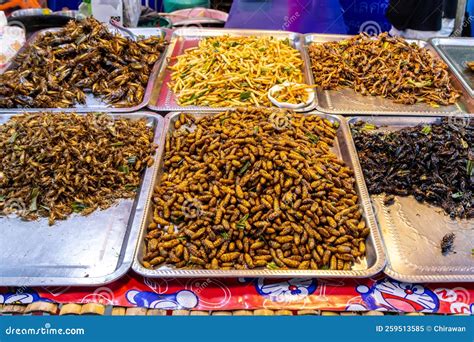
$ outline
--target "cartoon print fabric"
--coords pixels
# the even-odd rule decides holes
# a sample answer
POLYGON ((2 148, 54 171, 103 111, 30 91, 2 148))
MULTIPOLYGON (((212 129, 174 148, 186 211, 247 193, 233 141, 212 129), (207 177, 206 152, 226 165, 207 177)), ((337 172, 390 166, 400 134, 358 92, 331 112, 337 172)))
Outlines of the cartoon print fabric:
POLYGON ((180 309, 215 310, 259 309, 259 308, 296 310, 305 309, 343 311, 361 311, 372 310, 394 312, 455 313, 474 314, 474 284, 411 284, 401 282, 382 276, 372 279, 349 280, 300 278, 284 279, 245 278, 223 279, 200 278, 196 279, 154 279, 144 278, 133 273, 130 274, 111 284, 95 288, 77 287, 0 288, 0 304, 27 304, 37 301, 48 301, 60 303, 85 303, 90 302, 129 307, 141 307, 172 310, 180 309))
POLYGON ((387 278, 381 280, 376 282, 371 286, 363 285, 356 286, 356 290, 360 295, 360 304, 352 304, 348 305, 347 309, 352 311, 363 310, 391 311, 410 312, 427 312, 429 313, 438 312, 440 301, 435 293, 428 288, 421 285, 403 283, 387 278))

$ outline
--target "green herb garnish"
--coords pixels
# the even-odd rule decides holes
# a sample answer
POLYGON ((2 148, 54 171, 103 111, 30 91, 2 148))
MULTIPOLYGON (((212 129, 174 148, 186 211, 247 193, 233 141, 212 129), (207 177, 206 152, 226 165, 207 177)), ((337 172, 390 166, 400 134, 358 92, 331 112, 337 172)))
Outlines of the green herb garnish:
POLYGON ((138 189, 136 185, 132 184, 125 184, 125 189, 131 191, 129 190, 136 191, 138 189))
POLYGON ((422 133, 426 135, 431 133, 432 129, 430 125, 425 125, 421 131, 422 133))
POLYGON ((377 127, 373 124, 367 123, 365 123, 363 127, 364 130, 375 130, 376 128, 377 127))
POLYGON ((39 193, 39 188, 34 188, 31 193, 31 201, 29 209, 31 211, 36 211, 37 209, 37 200, 39 193))
POLYGON ((463 197, 464 193, 463 195, 463 192, 458 192, 453 194, 450 196, 454 199, 457 199, 463 197))
POLYGON ((249 91, 244 91, 246 92, 242 92, 239 97, 240 97, 240 100, 246 100, 250 98, 251 96, 251 92, 249 91))
POLYGON ((238 221, 237 225, 236 225, 238 229, 245 229, 246 225, 246 222, 249 216, 247 213, 243 218, 238 221))
POLYGON ((170 221, 174 224, 177 225, 184 221, 184 216, 180 216, 178 217, 171 217, 170 221))
POLYGON ((296 150, 297 153, 306 158, 308 155, 306 152, 300 150, 296 150))
POLYGON ((276 265, 274 261, 271 261, 273 262, 269 262, 267 265, 267 268, 270 270, 278 270, 281 268, 279 267, 278 267, 277 263, 276 265))
POLYGON ((472 160, 467 160, 466 167, 467 175, 469 176, 473 176, 474 174, 474 161, 472 160))
POLYGON ((320 138, 319 137, 319 136, 309 133, 306 134, 306 135, 310 141, 311 143, 316 144, 318 143, 320 138))
POLYGON ((276 270, 280 268, 281 267, 278 267, 273 261, 269 263, 265 266, 269 269, 272 270, 276 270))
POLYGON ((9 137, 8 143, 12 144, 13 143, 14 143, 18 136, 18 133, 16 132, 14 132, 10 138, 9 137))
POLYGON ((250 161, 247 161, 244 165, 239 171, 239 175, 242 175, 247 171, 251 164, 250 161))
POLYGON ((219 235, 222 235, 220 236, 226 240, 230 239, 229 238, 229 236, 228 232, 223 232, 219 235))
POLYGON ((122 165, 118 167, 118 171, 123 172, 121 173, 129 174, 129 170, 130 172, 128 165, 122 165))
POLYGON ((124 143, 122 142, 115 142, 117 143, 113 143, 109 146, 116 147, 124 146, 124 143))
POLYGON ((82 211, 88 207, 84 204, 79 202, 74 202, 71 206, 73 210, 73 212, 78 213, 82 211))

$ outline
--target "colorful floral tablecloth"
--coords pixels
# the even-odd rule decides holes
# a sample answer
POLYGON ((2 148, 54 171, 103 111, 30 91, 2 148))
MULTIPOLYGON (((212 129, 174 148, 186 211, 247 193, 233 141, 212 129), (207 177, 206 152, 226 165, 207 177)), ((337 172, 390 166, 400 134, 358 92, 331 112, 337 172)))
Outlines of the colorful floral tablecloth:
POLYGON ((86 303, 91 302, 124 307, 141 307, 174 310, 178 309, 199 310, 278 309, 300 310, 304 309, 342 311, 358 311, 373 310, 397 312, 452 313, 474 314, 474 284, 412 284, 399 282, 384 276, 380 276, 374 279, 352 279, 348 280, 299 278, 287 279, 249 279, 245 278, 225 279, 200 278, 196 279, 154 279, 144 278, 132 272, 115 282, 101 287, 58 287, 12 288, 0 287, 0 304, 26 304, 38 301, 49 301, 57 303, 86 303))

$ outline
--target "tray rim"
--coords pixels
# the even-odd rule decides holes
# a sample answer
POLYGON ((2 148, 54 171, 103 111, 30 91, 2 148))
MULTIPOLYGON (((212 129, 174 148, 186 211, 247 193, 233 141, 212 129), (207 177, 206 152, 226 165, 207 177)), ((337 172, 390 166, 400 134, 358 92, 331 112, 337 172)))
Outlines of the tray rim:
MULTIPOLYGON (((315 115, 335 121, 339 122, 342 133, 349 152, 349 159, 353 166, 354 176, 356 183, 356 187, 359 194, 359 203, 364 215, 366 222, 370 229, 370 238, 374 246, 375 260, 374 264, 366 269, 362 270, 339 271, 331 270, 270 270, 266 269, 252 270, 225 270, 165 269, 161 270, 157 269, 151 270, 144 267, 141 262, 139 256, 145 233, 147 229, 146 222, 150 210, 153 211, 153 205, 149 206, 143 216, 142 226, 135 253, 132 268, 139 275, 150 278, 193 278, 206 277, 215 278, 238 277, 258 277, 273 278, 296 277, 333 278, 365 278, 373 276, 381 272, 385 267, 387 261, 386 256, 385 249, 378 224, 372 207, 361 168, 350 147, 353 143, 349 135, 348 126, 345 117, 312 111, 307 113, 296 113, 304 115, 315 115)), ((160 154, 163 159, 164 153, 165 139, 170 127, 171 119, 184 111, 171 112, 166 115, 160 147, 160 154)), ((153 190, 158 185, 158 178, 159 168, 156 167, 152 186, 153 190)), ((207 111, 191 112, 191 114, 198 114, 211 115, 216 113, 207 111)))
MULTIPOLYGON (((130 107, 116 107, 109 105, 95 108, 85 107, 51 108, 10 108, 0 107, 0 114, 11 114, 19 111, 26 112, 48 111, 49 112, 64 112, 87 113, 92 111, 96 112, 119 113, 128 113, 137 111, 146 107, 150 99, 156 77, 157 78, 161 65, 164 61, 164 57, 167 52, 169 45, 165 39, 165 46, 163 51, 158 59, 154 64, 149 77, 144 93, 142 101, 137 105, 130 107)), ((29 45, 33 44, 38 37, 43 34, 49 32, 57 32, 62 28, 48 28, 37 31, 31 35, 4 68, 3 72, 9 71, 14 66, 14 60, 19 54, 24 52, 29 45)), ((133 32, 138 29, 141 31, 149 29, 150 31, 154 31, 160 28, 128 28, 133 32)), ((113 32, 111 27, 107 27, 109 31, 113 32)))
MULTIPOLYGON (((105 285, 110 283, 125 275, 131 268, 138 243, 140 234, 140 230, 146 209, 149 205, 153 194, 153 188, 151 185, 160 157, 157 149, 153 157, 154 161, 154 165, 146 170, 140 185, 140 192, 138 197, 138 201, 133 205, 129 218, 132 222, 127 224, 128 236, 124 237, 122 248, 124 251, 118 258, 118 267, 111 273, 107 275, 96 277, 27 277, 23 276, 15 277, 10 277, 0 276, 0 286, 41 286, 88 286, 86 287, 105 285)), ((141 111, 130 113, 107 113, 113 117, 127 117, 131 119, 149 118, 156 122, 153 141, 155 143, 160 143, 162 138, 164 123, 164 118, 151 111, 141 111)), ((18 109, 17 113, 4 113, 13 116, 17 116, 23 114, 34 114, 34 112, 25 112, 18 109)), ((90 112, 96 111, 90 111, 88 112, 78 112, 77 115, 85 115, 90 112)))
MULTIPOLYGON (((422 115, 438 115, 451 114, 462 115, 466 113, 465 104, 463 100, 463 96, 467 95, 460 90, 465 90, 463 89, 458 89, 462 94, 455 105, 459 111, 454 112, 432 111, 434 112, 420 111, 407 111, 405 112, 397 110, 391 111, 381 111, 376 109, 372 110, 359 110, 355 109, 347 110, 341 110, 328 108, 321 106, 319 101, 317 101, 316 110, 325 113, 349 117, 357 115, 360 116, 367 115, 390 116, 422 115)), ((306 33, 303 40, 306 55, 308 56, 310 71, 314 81, 308 49, 312 37, 317 37, 325 39, 325 42, 348 39, 356 35, 334 34, 328 34, 306 33)), ((439 58, 441 58, 438 53, 429 43, 429 42, 417 39, 406 39, 409 43, 414 42, 421 46, 430 50, 439 58)), ((317 98, 324 96, 329 96, 326 94, 330 91, 338 91, 336 90, 321 90, 317 87, 316 92, 317 98)), ((459 79, 453 73, 452 77, 459 79)))
MULTIPOLYGON (((411 283, 426 283, 430 282, 443 283, 474 282, 474 274, 470 275, 439 275, 435 274, 421 275, 411 275, 402 273, 394 269, 390 260, 390 252, 385 247, 387 263, 384 272, 384 273, 396 280, 411 283)), ((351 116, 345 118, 349 129, 349 131, 356 158, 360 166, 360 162, 350 126, 354 122, 360 119, 365 121, 368 117, 361 115, 351 116)), ((407 115, 405 116, 420 120, 427 119, 436 119, 455 116, 447 113, 444 115, 440 115, 436 114, 432 115, 425 115, 421 117, 415 114, 407 115)), ((387 116, 374 116, 375 120, 382 120, 390 118, 396 119, 401 117, 395 115, 387 116)), ((386 239, 384 235, 383 230, 378 219, 377 220, 384 244, 386 239)), ((471 118, 469 113, 465 113, 462 117, 471 118)), ((457 118, 460 115, 455 115, 457 118)))
MULTIPOLYGON (((303 74, 306 79, 306 83, 310 86, 315 84, 310 67, 310 61, 304 46, 303 34, 291 31, 267 30, 245 29, 219 28, 187 28, 180 28, 173 31, 170 40, 166 54, 164 57, 151 91, 149 100, 147 104, 148 109, 158 112, 172 112, 183 111, 191 113, 196 112, 213 112, 215 113, 234 109, 239 107, 209 107, 191 106, 185 107, 177 105, 175 106, 168 106, 160 103, 160 99, 159 94, 157 103, 151 104, 152 98, 151 93, 155 92, 155 86, 160 93, 163 86, 163 81, 165 77, 169 63, 179 39, 191 36, 201 35, 202 38, 214 36, 222 36, 227 34, 238 36, 248 36, 257 35, 266 36, 277 35, 279 36, 286 35, 288 39, 294 36, 298 39, 294 40, 301 45, 297 48, 303 61, 303 74), (188 35, 185 33, 191 33, 188 35)), ((315 96, 315 100, 309 105, 303 108, 295 110, 295 112, 308 112, 314 110, 317 104, 317 96, 315 96)), ((258 106, 262 108, 269 108, 278 109, 278 107, 273 107, 258 106)))
MULTIPOLYGON (((474 88, 469 85, 465 78, 454 65, 451 60, 440 46, 445 45, 445 46, 450 44, 442 44, 441 41, 449 41, 453 42, 460 41, 471 41, 474 46, 474 38, 470 37, 436 37, 435 38, 431 38, 428 42, 448 66, 453 73, 465 89, 466 92, 472 97, 474 97, 474 88)), ((465 45, 452 45, 455 46, 467 46, 465 45)))

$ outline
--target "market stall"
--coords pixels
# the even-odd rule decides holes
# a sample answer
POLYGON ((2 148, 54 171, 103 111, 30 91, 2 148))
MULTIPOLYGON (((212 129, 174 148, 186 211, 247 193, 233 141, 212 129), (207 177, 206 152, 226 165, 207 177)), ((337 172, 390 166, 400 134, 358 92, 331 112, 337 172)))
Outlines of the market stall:
POLYGON ((408 41, 382 34, 376 37, 319 35, 277 31, 189 28, 174 30, 108 28, 91 18, 59 29, 43 31, 30 39, 0 77, 0 225, 4 238, 0 240, 0 305, 4 313, 47 311, 53 314, 123 312, 153 314, 253 310, 258 314, 313 314, 321 312, 373 312, 472 314, 474 293, 474 210, 472 196, 474 188, 474 134, 470 74, 464 63, 474 60, 467 48, 464 60, 453 60, 449 53, 464 41, 408 41))

